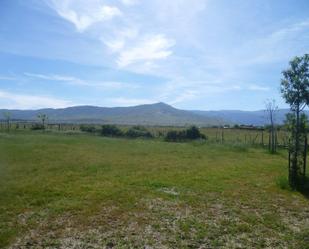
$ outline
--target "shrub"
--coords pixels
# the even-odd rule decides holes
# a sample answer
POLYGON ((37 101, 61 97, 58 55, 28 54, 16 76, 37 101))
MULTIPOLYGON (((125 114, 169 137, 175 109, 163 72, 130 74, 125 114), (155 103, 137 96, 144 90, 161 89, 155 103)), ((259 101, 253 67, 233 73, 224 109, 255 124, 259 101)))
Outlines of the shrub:
POLYGON ((200 133, 199 129, 195 126, 191 126, 191 127, 185 130, 179 131, 172 130, 167 132, 165 139, 166 141, 177 142, 189 140, 204 139, 206 140, 206 136, 205 135, 200 133))
POLYGON ((172 131, 168 131, 165 137, 165 140, 168 141, 172 142, 183 141, 186 139, 185 135, 185 131, 180 131, 170 130, 172 131))
POLYGON ((132 127, 127 131, 125 135, 128 137, 135 138, 141 137, 148 138, 152 138, 153 136, 145 127, 139 126, 134 126, 132 127))
POLYGON ((280 188, 284 190, 291 190, 291 188, 289 184, 288 178, 283 176, 279 177, 278 177, 276 181, 277 186, 280 188))
POLYGON ((101 135, 106 136, 112 136, 110 137, 117 136, 115 137, 119 136, 122 136, 123 134, 123 133, 117 126, 113 125, 103 125, 101 129, 101 135))
POLYGON ((45 128, 45 126, 41 124, 34 124, 31 126, 31 130, 44 130, 45 128))
POLYGON ((186 137, 187 139, 191 139, 192 140, 201 138, 204 139, 206 138, 204 134, 201 134, 199 129, 195 126, 192 126, 186 130, 186 137))
POLYGON ((89 125, 81 125, 80 128, 81 131, 85 132, 94 133, 96 130, 95 126, 89 125))

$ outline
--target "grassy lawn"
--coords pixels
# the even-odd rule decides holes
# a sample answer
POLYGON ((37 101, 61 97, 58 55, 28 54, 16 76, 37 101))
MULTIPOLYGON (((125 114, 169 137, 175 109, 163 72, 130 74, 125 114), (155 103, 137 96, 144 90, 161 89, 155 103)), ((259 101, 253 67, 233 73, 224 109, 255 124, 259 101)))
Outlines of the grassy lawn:
POLYGON ((19 248, 261 248, 309 248, 309 199, 299 193, 279 188, 278 180, 286 178, 287 168, 286 152, 283 151, 276 155, 271 155, 259 148, 247 148, 239 146, 195 143, 170 143, 153 140, 110 139, 96 136, 47 134, 30 133, 10 134, 0 133, 0 247, 19 248))

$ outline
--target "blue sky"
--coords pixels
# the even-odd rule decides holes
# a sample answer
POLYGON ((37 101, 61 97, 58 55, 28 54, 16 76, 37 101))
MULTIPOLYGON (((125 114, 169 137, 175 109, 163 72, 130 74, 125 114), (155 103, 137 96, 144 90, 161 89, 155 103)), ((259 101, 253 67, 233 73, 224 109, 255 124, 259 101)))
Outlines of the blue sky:
POLYGON ((288 66, 288 62, 292 57, 309 52, 309 0, 303 0, 134 0, 0 0, 0 108, 34 109, 48 107, 63 107, 77 105, 116 106, 128 106, 158 102, 165 102, 178 108, 208 110, 231 109, 251 110, 264 109, 265 99, 275 99, 280 107, 286 107, 280 96, 279 90, 281 71, 288 66))

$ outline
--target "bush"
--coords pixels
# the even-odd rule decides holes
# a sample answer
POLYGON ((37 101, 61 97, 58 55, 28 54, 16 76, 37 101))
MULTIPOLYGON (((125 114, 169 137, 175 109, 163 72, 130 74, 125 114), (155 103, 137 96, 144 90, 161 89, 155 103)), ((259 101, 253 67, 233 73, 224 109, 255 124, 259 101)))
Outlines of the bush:
POLYGON ((81 125, 80 128, 81 131, 85 132, 94 133, 96 130, 95 126, 89 125, 81 125))
POLYGON ((278 177, 276 181, 277 186, 280 188, 284 190, 291 190, 291 188, 289 184, 288 178, 283 176, 279 177, 278 177))
POLYGON ((205 135, 200 133, 199 129, 195 126, 192 126, 186 130, 186 138, 192 140, 198 139, 203 138, 201 139, 206 139, 205 135))
POLYGON ((166 141, 177 142, 189 140, 204 139, 206 140, 206 136, 205 135, 200 133, 199 129, 195 126, 191 126, 191 127, 185 130, 179 131, 173 131, 175 130, 170 131, 166 134, 165 139, 166 141))
POLYGON ((31 130, 44 130, 45 128, 46 127, 41 124, 34 124, 31 126, 31 130))
POLYGON ((103 125, 101 129, 101 135, 106 136, 115 137, 124 135, 123 134, 123 133, 117 126, 113 125, 103 125))
POLYGON ((152 138, 153 136, 145 127, 139 126, 134 126, 128 130, 125 135, 128 137, 133 138, 143 137, 146 138, 152 138))
POLYGON ((186 131, 178 131, 170 130, 172 131, 168 131, 165 137, 165 140, 171 142, 175 142, 184 141, 186 139, 185 132, 186 131))

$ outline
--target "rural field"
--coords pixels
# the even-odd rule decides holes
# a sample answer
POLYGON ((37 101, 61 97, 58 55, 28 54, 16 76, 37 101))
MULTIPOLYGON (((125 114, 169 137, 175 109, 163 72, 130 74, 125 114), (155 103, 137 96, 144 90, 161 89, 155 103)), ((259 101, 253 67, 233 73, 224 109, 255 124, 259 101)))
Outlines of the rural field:
POLYGON ((109 138, 84 134, 68 134, 52 132, 39 132, 21 131, 0 134, 0 248, 194 248, 309 248, 309 203, 308 194, 289 190, 287 179, 287 151, 282 149, 275 155, 269 154, 266 149, 256 146, 247 146, 242 143, 225 143, 202 142, 170 143, 155 139, 139 139, 109 138))

